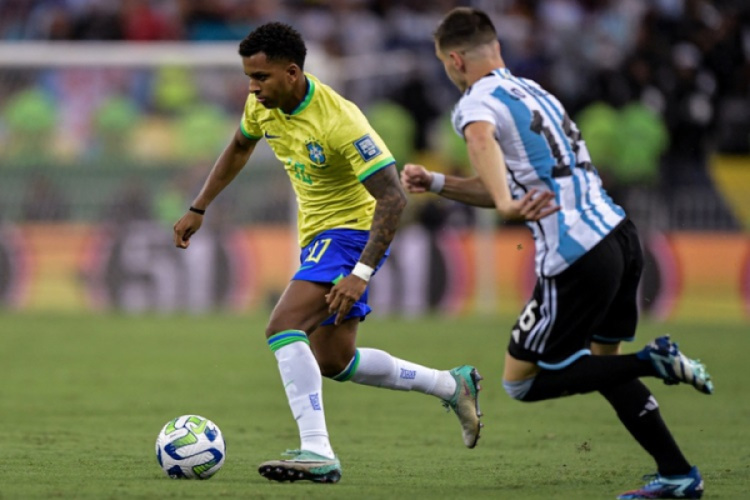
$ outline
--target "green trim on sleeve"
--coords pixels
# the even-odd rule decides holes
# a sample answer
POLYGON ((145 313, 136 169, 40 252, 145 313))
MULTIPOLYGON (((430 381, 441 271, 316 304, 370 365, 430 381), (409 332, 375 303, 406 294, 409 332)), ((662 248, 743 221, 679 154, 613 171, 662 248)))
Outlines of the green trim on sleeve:
POLYGON ((246 131, 244 125, 243 121, 241 121, 240 124, 240 129, 243 135, 247 138, 251 140, 259 140, 263 137, 262 135, 258 136, 253 135, 246 131))
POLYGON ((389 157, 383 160, 382 160, 374 165, 358 176, 359 181, 362 182, 376 172, 382 169, 395 163, 395 159, 393 157, 389 157))

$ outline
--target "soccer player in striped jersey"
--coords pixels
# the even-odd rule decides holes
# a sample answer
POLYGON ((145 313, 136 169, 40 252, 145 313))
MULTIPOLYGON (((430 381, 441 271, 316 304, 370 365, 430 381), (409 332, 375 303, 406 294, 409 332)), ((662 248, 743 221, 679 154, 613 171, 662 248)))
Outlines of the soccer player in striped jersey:
POLYGON ((510 397, 527 402, 597 391, 606 398, 630 433, 655 460, 658 472, 646 487, 622 494, 619 498, 700 498, 704 486, 698 470, 685 459, 660 416, 658 404, 639 377, 657 376, 669 384, 686 383, 709 395, 714 388, 702 364, 686 357, 667 336, 655 340, 636 354, 619 355, 620 342, 634 339, 638 315, 636 295, 643 262, 637 231, 624 212, 605 192, 580 132, 559 101, 536 82, 513 75, 504 65, 494 25, 485 13, 471 8, 456 8, 444 18, 434 34, 436 53, 453 83, 464 93, 452 114, 455 131, 466 140, 470 162, 479 175, 470 179, 429 172, 422 165, 406 164, 401 176, 404 187, 412 193, 435 192, 447 198, 482 207, 494 207, 505 219, 525 219, 535 238, 537 286, 513 327, 505 360, 503 384, 510 397))
POLYGON ((321 375, 337 380, 397 390, 412 390, 434 395, 457 414, 466 447, 475 447, 481 426, 477 400, 480 376, 475 368, 466 364, 450 370, 437 370, 403 360, 377 349, 355 347, 358 325, 371 310, 367 303, 367 288, 370 278, 385 260, 406 202, 391 153, 358 108, 303 69, 307 50, 303 40, 292 27, 278 22, 259 26, 241 42, 239 51, 249 83, 249 93, 238 129, 212 169, 189 210, 174 226, 174 245, 186 249, 192 236, 200 227, 207 207, 244 167, 259 140, 265 138, 289 176, 297 198, 300 265, 272 313, 265 332, 270 349, 275 355, 290 407, 299 429, 301 445, 288 459, 267 461, 258 468, 261 475, 277 481, 310 480, 316 482, 337 482, 341 476, 341 465, 331 446, 324 416, 321 375))

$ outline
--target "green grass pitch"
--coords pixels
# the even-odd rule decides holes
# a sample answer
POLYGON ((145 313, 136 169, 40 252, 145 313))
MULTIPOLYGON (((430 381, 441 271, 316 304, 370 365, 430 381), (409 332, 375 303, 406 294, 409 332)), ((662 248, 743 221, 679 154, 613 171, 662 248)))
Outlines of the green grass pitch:
MULTIPOLYGON (((0 499, 55 498, 119 499, 128 498, 394 499, 487 498, 542 499, 609 498, 641 484, 641 475, 653 471, 653 462, 628 435, 602 397, 593 394, 527 405, 510 399, 501 388, 503 355, 512 318, 478 317, 455 319, 398 320, 372 319, 362 324, 358 345, 379 347, 406 359, 443 369, 470 362, 485 376, 481 398, 485 427, 476 450, 464 449, 455 415, 444 412, 438 400, 427 396, 324 381, 324 400, 332 442, 343 463, 343 479, 336 485, 272 483, 256 474, 257 464, 299 444, 274 359, 263 339, 265 316, 205 316, 31 315, 0 313, 0 499), (218 423, 228 444, 225 467, 211 481, 173 481, 162 474, 153 453, 157 432, 170 418, 187 413, 200 414, 218 423)), ((689 460, 699 465, 706 482, 706 498, 744 498, 750 488, 750 397, 748 393, 750 334, 747 324, 642 323, 633 351, 662 332, 670 332, 688 355, 703 358, 714 378, 717 393, 706 397, 688 386, 667 387, 655 379, 646 380, 660 403, 663 414, 689 460)))

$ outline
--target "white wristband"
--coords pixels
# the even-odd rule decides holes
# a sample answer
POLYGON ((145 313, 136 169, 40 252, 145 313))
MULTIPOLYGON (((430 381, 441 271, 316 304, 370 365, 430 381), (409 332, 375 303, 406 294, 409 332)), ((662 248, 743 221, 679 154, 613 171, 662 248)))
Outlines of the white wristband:
POLYGON ((432 172, 432 180, 429 189, 430 192, 437 193, 439 194, 442 191, 445 184, 445 175, 441 173, 437 172, 432 172))
POLYGON ((357 262, 351 273, 356 276, 369 283, 371 277, 374 272, 373 268, 367 265, 360 262, 357 262))

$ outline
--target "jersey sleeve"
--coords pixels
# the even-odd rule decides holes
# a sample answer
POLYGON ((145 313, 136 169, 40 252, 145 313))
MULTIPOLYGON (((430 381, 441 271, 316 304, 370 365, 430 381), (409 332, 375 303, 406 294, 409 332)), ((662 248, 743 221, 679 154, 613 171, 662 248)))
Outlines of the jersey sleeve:
POLYGON ((263 136, 263 132, 255 118, 255 114, 254 112, 257 105, 257 101, 251 93, 247 99, 245 105, 242 118, 240 122, 240 129, 243 135, 245 135, 248 139, 257 140, 261 139, 263 136))
POLYGON ((360 182, 364 182, 367 178, 383 168, 395 163, 395 160, 382 139, 372 128, 361 111, 352 105, 350 109, 343 109, 338 127, 331 131, 329 138, 331 145, 345 160, 351 167, 360 182))
POLYGON ((464 137, 464 130, 466 126, 473 122, 480 121, 485 121, 490 123, 497 127, 498 123, 496 114, 489 105, 486 100, 475 94, 469 94, 464 96, 457 104, 452 113, 452 121, 454 129, 459 136, 464 137))

